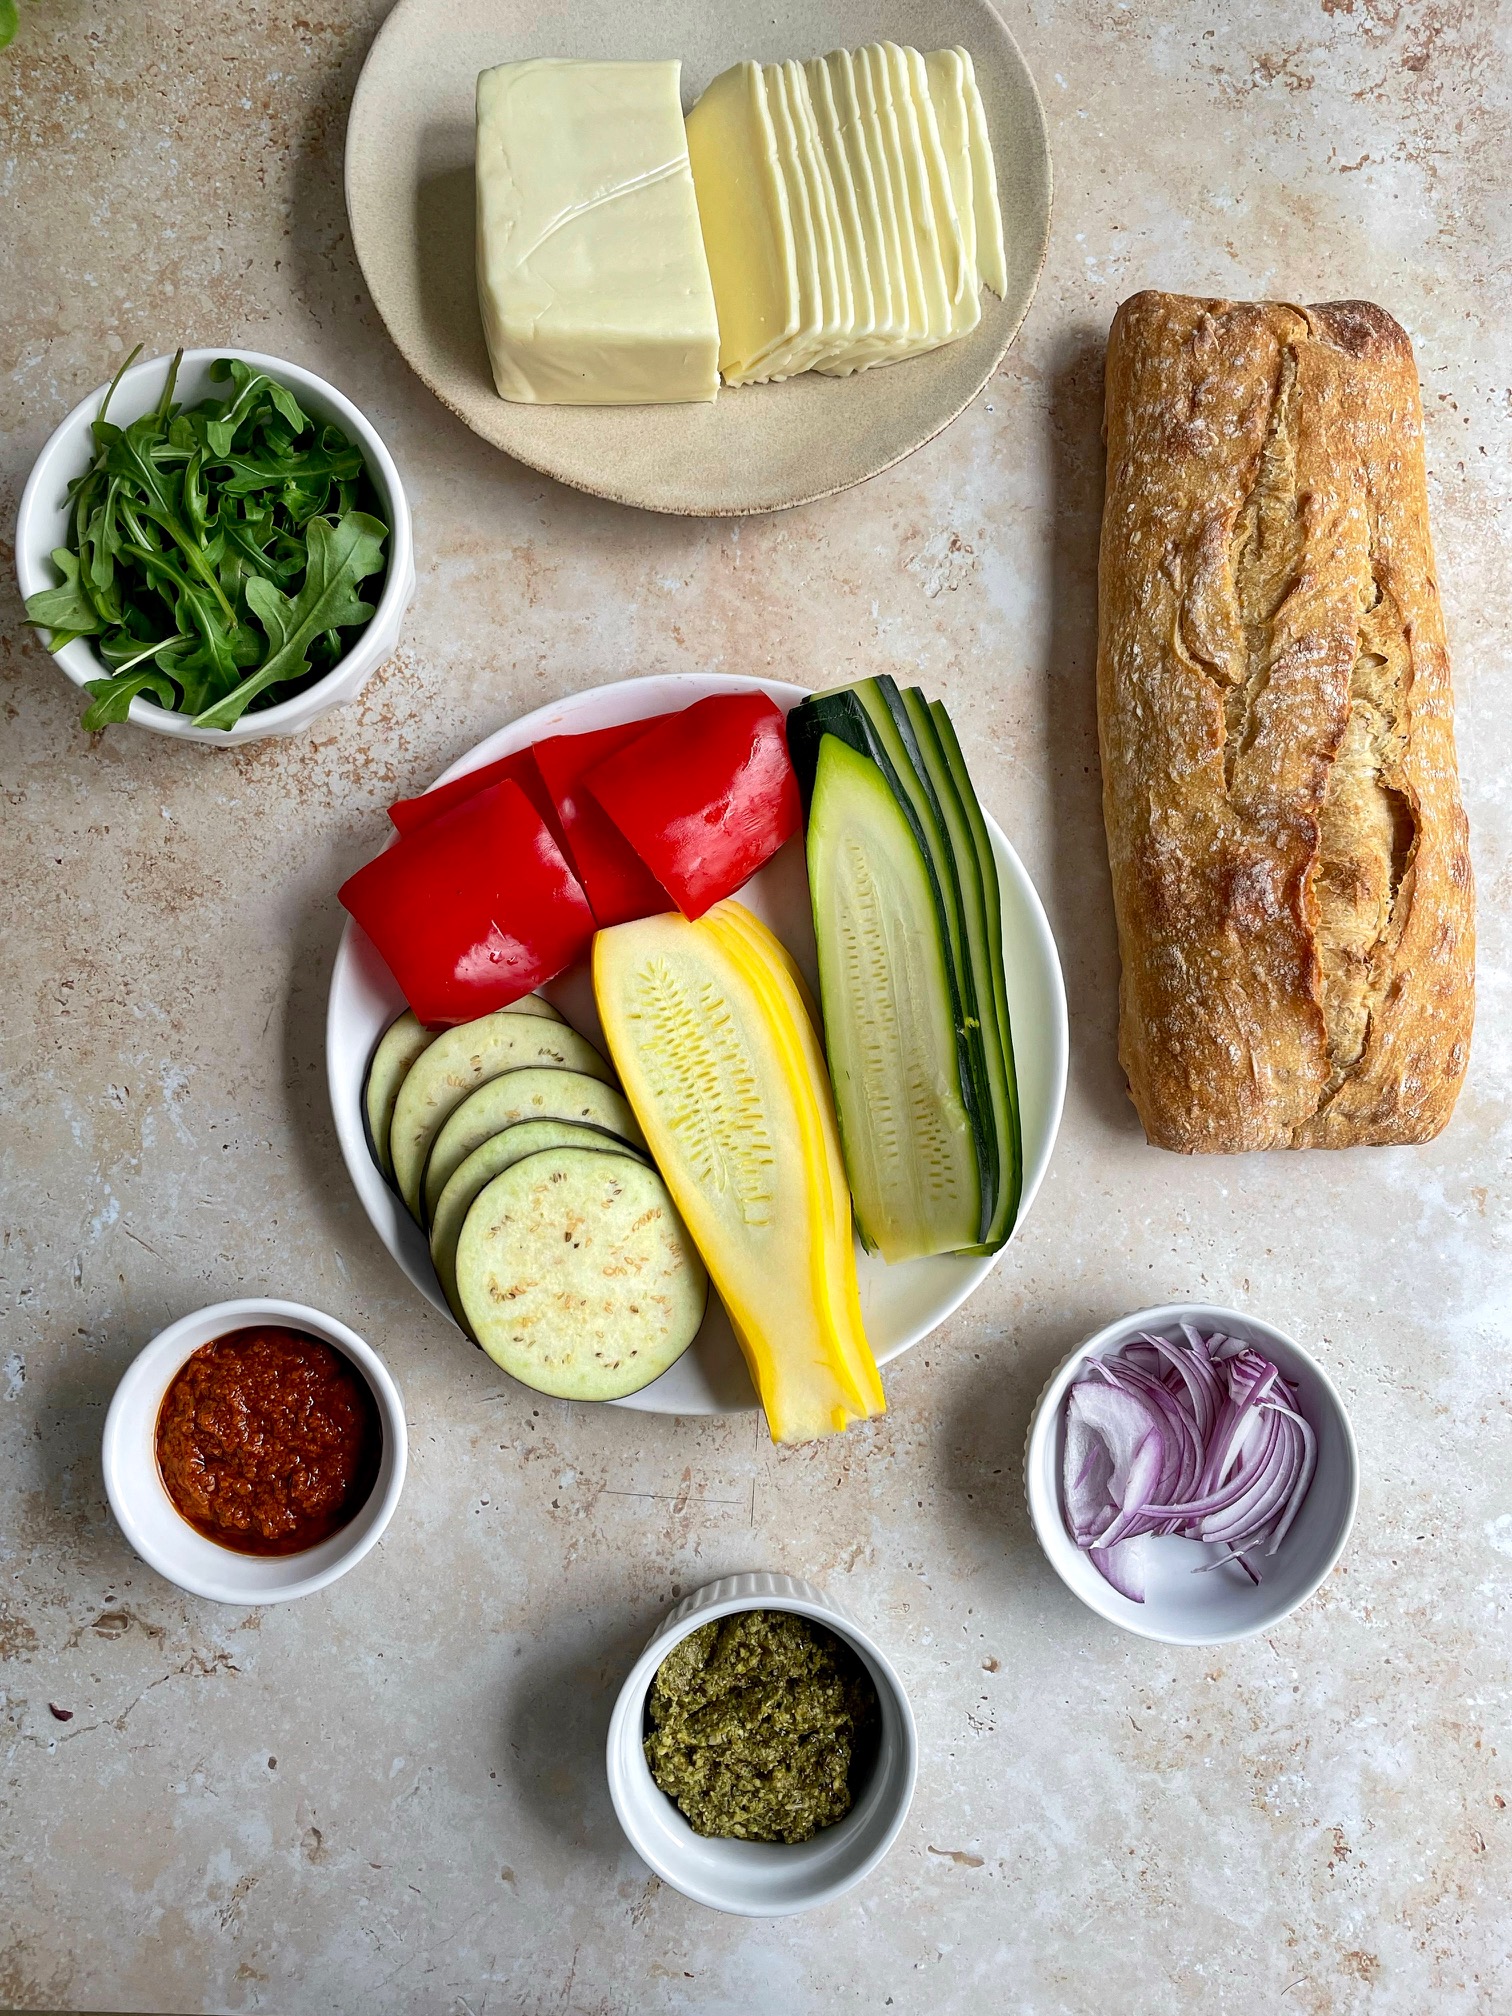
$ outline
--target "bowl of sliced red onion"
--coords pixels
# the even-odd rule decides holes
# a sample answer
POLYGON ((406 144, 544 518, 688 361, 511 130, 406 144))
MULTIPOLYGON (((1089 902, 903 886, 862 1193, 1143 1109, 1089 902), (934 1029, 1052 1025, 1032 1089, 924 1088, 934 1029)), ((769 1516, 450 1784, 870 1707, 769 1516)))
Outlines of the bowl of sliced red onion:
POLYGON ((1338 1561, 1353 1522, 1358 1496, 1358 1457, 1349 1418, 1336 1388, 1318 1362, 1282 1331, 1234 1310, 1180 1303, 1137 1313, 1105 1328, 1073 1352, 1049 1381, 1036 1407, 1026 1442, 1026 1488, 1031 1521, 1050 1562, 1073 1593, 1100 1615, 1135 1633, 1167 1643, 1206 1644, 1233 1640, 1270 1628, 1313 1594, 1338 1561))

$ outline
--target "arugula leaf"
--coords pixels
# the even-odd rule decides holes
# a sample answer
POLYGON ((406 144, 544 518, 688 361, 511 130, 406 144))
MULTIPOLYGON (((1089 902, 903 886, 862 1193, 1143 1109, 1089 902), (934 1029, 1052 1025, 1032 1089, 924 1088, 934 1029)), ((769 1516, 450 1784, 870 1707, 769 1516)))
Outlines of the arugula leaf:
POLYGON ((123 359, 106 390, 97 417, 97 422, 103 422, 115 392, 125 374, 140 354, 143 345, 139 342, 123 359))
POLYGON ((302 545, 291 551, 285 551, 281 540, 276 550, 271 550, 275 537, 271 526, 232 518, 222 524, 224 551, 220 571, 223 586, 230 597, 234 580, 238 607, 245 607, 245 588, 253 578, 265 578, 283 590, 293 589, 302 577, 307 559, 307 549, 302 545))
POLYGON ((238 687, 244 673, 262 658, 264 647, 253 627, 241 623, 229 630, 219 622, 214 606, 190 584, 180 602, 178 612, 181 626, 187 631, 192 625, 199 635, 165 662, 183 689, 182 707, 186 713, 197 714, 238 687))
POLYGON ((191 642, 187 636, 176 635, 164 640, 142 640, 120 631, 102 641, 99 647, 101 656, 114 674, 129 671, 140 663, 154 658, 165 670, 164 655, 170 653, 172 648, 191 642))
POLYGON ((173 395, 183 355, 183 346, 179 347, 171 361, 155 413, 161 428, 167 430, 174 416, 173 395))
POLYGON ((145 492, 140 509, 165 531, 222 604, 227 619, 234 620, 234 612, 224 597, 190 528, 181 521, 180 508, 181 485, 170 481, 153 455, 152 448, 167 421, 163 407, 133 422, 111 443, 106 455, 106 469, 110 474, 134 481, 145 492))
POLYGON ((261 394, 286 419, 296 436, 308 431, 311 425, 291 391, 263 373, 236 359, 218 359, 209 367, 212 379, 232 378, 235 386, 234 396, 225 404, 218 417, 207 419, 205 431, 209 448, 215 456, 223 458, 230 453, 236 432, 243 422, 255 412, 261 394))
POLYGON ((227 496, 242 496, 262 489, 317 480, 327 484, 332 477, 355 477, 362 469, 360 450, 349 447, 341 451, 318 449, 282 456, 245 454, 220 456, 217 467, 229 469, 230 474, 221 480, 221 487, 227 496))
POLYGON ((121 623, 124 613, 116 583, 116 559, 121 549, 121 538, 117 520, 118 484, 113 479, 106 484, 102 501, 94 504, 82 526, 77 545, 82 584, 101 618, 112 623, 121 623))
POLYGON ((382 569, 387 526, 367 513, 351 511, 333 526, 326 518, 311 519, 308 528, 309 559, 304 585, 295 598, 288 598, 262 577, 251 579, 246 586, 247 604, 269 635, 269 657, 223 701, 195 717, 195 726, 231 727, 253 698, 273 684, 300 677, 308 668, 308 650, 323 631, 367 622, 375 610, 356 595, 356 584, 382 569))
POLYGON ((95 698, 82 717, 82 725, 88 732, 96 732, 111 724, 128 720, 131 701, 140 693, 151 691, 163 707, 172 710, 176 707, 177 696, 172 680, 149 667, 87 682, 86 689, 95 698))
POLYGON ((246 669, 259 663, 265 649, 250 625, 238 621, 225 625, 216 602, 165 554, 148 551, 133 555, 141 559, 160 593, 173 610, 177 634, 171 643, 185 647, 158 660, 183 687, 183 710, 195 714, 231 689, 246 669))
POLYGON ((185 517, 197 536, 203 539, 208 535, 210 520, 210 502, 208 488, 203 479, 202 453, 197 447, 189 458, 183 476, 182 494, 185 517))
POLYGON ((0 52, 8 47, 16 34, 19 23, 17 0, 0 0, 0 52))
MULTIPOLYGON (((35 592, 25 599, 28 621, 56 632, 67 630, 73 636, 99 634, 105 627, 94 607, 81 580, 81 563, 76 555, 61 547, 50 555, 54 564, 64 576, 64 582, 55 588, 35 592)), ((55 635, 52 649, 60 648, 55 635)))

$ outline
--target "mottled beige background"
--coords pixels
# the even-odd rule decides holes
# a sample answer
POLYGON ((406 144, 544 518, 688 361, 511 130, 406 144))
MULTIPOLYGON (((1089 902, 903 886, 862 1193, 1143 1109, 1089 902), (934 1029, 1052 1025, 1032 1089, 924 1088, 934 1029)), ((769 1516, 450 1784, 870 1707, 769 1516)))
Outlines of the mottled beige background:
POLYGON ((4 1030, 0 1584, 4 1701, 0 2003, 77 2008, 315 2012, 970 2011, 1464 2015, 1512 2008, 1508 1623, 1512 1600, 1507 1191, 1509 457, 1512 453, 1511 11, 1495 2, 1006 0, 1048 105, 1060 196, 1049 267, 1022 340, 975 408, 909 464, 828 505, 757 523, 656 522, 552 488, 473 439, 406 373, 372 314, 351 259, 339 186, 344 109, 383 0, 286 6, 37 0, 0 69, 0 525, 50 427, 133 344, 241 342, 306 362, 346 387, 386 432, 412 492, 421 582, 402 650, 357 706, 296 741, 223 754, 117 729, 97 743, 0 582, 5 739, 0 1006, 4 1030), (611 677, 715 665, 822 682, 882 667, 917 677, 953 705, 979 785, 1039 881, 1061 941, 1073 1016, 1073 1075, 1061 1148, 1028 1228, 971 1306, 890 1373, 887 1421, 840 1444, 774 1454, 753 1416, 711 1425, 529 1402, 426 1312, 370 1233, 343 1176, 324 1096, 322 1021, 341 877, 375 845, 384 807, 519 709, 611 677), (1100 340, 1118 298, 1143 285, 1384 301, 1416 339, 1482 913, 1481 1013, 1469 1083, 1450 1133, 1429 1149, 1182 1163, 1141 1144, 1113 1057, 1115 970, 1091 712, 1100 340), (1365 1478, 1353 1549, 1321 1596, 1268 1638, 1219 1652, 1168 1651, 1121 1635, 1075 1605, 1040 1559, 1022 1511, 1019 1445, 1045 1371, 1090 1327, 1133 1306, 1183 1295, 1243 1301, 1322 1351, 1353 1406, 1365 1478), (599 1756, 616 1679, 668 1601, 707 1576, 752 1565, 810 1574, 875 1624, 914 1694, 923 1748, 914 1814, 878 1878, 831 1909, 781 1924, 721 1920, 650 1881, 614 1825, 599 1756), (156 1328, 193 1305, 254 1288, 320 1303, 374 1340, 403 1384, 413 1429, 411 1482, 384 1546, 330 1595, 247 1615, 184 1599, 133 1560, 104 1508, 97 1442, 115 1378, 156 1328))

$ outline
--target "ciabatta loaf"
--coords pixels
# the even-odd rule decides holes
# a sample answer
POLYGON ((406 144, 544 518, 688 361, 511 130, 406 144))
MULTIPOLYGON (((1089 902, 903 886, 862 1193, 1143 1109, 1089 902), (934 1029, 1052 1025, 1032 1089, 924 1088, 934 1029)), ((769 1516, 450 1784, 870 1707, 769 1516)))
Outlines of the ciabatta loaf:
POLYGON ((1467 1064, 1473 1008, 1473 889, 1453 737, 1450 676, 1429 531, 1420 398, 1410 341, 1392 317, 1369 303, 1240 303, 1146 292, 1123 304, 1112 326, 1106 365, 1107 492, 1101 541, 1098 694, 1105 814, 1122 964, 1119 1054, 1149 1140, 1182 1151, 1423 1142, 1447 1123, 1467 1064))

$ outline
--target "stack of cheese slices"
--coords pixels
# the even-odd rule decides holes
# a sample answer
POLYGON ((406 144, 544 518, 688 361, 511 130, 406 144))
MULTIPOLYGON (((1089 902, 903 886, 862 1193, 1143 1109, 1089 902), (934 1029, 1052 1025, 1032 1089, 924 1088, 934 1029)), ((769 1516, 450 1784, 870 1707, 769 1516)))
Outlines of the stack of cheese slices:
POLYGON ((980 287, 1005 293, 1005 255, 993 157, 971 59, 963 48, 930 53, 885 43, 799 63, 739 64, 716 77, 686 117, 689 157, 718 317, 720 374, 729 385, 782 379, 810 370, 838 376, 917 354, 969 333, 981 319, 980 287))

